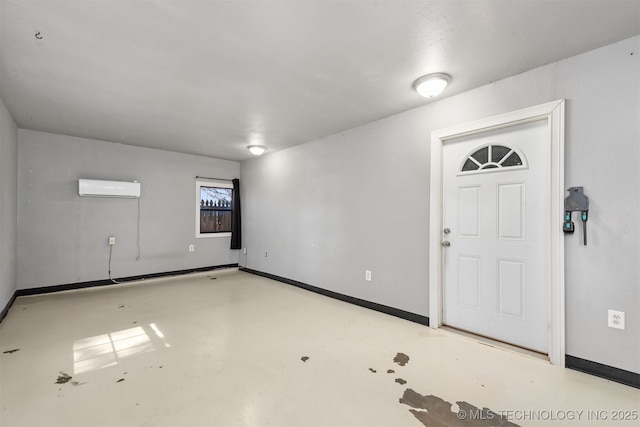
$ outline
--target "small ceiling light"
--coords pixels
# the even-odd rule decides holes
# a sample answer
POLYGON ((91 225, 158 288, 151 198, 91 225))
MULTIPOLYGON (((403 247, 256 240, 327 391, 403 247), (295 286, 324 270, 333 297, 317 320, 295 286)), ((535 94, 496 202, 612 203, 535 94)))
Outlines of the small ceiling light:
POLYGON ((444 73, 435 73, 420 77, 414 82, 413 87, 421 96, 428 98, 433 98, 441 93, 451 81, 451 76, 444 73))
POLYGON ((261 145, 250 145, 247 147, 251 153, 257 156, 262 155, 268 147, 261 145))

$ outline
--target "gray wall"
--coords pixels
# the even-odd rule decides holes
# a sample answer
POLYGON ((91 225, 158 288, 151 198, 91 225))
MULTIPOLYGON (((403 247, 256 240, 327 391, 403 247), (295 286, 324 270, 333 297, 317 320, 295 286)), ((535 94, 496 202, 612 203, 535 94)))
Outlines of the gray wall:
POLYGON ((17 147, 18 135, 17 126, 0 97, 0 310, 4 309, 16 290, 16 246, 17 224, 17 147))
POLYGON ((640 211, 640 127, 640 37, 636 37, 369 124, 241 164, 243 219, 247 267, 422 315, 428 315, 428 253, 430 132, 434 130, 559 99, 566 98, 566 186, 583 186, 591 201, 588 247, 581 246, 579 233, 566 237, 566 322, 567 354, 640 373, 640 229, 637 216, 640 211), (626 331, 607 328, 607 309, 626 311, 626 331), (364 269, 373 270, 373 281, 364 281, 364 269))
POLYGON ((32 131, 20 129, 18 133, 18 237, 17 288, 21 289, 104 279, 108 278, 108 236, 117 236, 117 244, 113 247, 112 275, 119 277, 236 263, 238 252, 229 250, 230 238, 195 239, 195 175, 232 179, 239 176, 239 163, 235 162, 32 131), (132 181, 141 181, 142 195, 140 199, 140 235, 141 257, 137 262, 137 199, 91 198, 78 196, 78 178, 132 181), (189 254, 188 246, 195 243, 195 252, 189 254))

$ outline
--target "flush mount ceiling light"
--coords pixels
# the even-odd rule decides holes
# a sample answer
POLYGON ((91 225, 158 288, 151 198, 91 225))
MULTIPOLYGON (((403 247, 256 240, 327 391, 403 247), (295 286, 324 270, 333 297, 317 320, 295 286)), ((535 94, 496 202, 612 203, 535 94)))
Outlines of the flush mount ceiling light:
POLYGON ((444 73, 436 73, 419 77, 413 84, 413 88, 422 96, 428 98, 433 98, 441 93, 451 81, 451 76, 444 73))
POLYGON ((268 147, 261 145, 250 145, 247 147, 251 153, 257 156, 262 155, 268 147))

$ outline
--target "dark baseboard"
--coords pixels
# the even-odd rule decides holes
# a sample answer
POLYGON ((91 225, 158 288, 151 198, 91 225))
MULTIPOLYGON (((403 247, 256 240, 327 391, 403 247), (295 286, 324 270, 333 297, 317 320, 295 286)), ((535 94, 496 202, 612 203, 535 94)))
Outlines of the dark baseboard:
POLYGON ((565 367, 596 376, 633 387, 640 388, 640 374, 624 370, 595 362, 579 358, 574 356, 566 355, 565 358, 565 367))
MULTIPOLYGON (((58 285, 34 288, 22 289, 16 291, 17 296, 26 296, 50 293, 70 290, 74 290, 99 286, 107 286, 116 284, 107 278, 102 280, 58 285)), ((155 278, 180 275, 199 272, 203 272, 229 268, 237 268, 239 264, 228 264, 224 265, 203 267, 174 271, 148 274, 115 279, 118 283, 122 283, 155 278)))
MULTIPOLYGON (((242 271, 271 279, 349 303, 427 326, 429 325, 429 318, 424 316, 376 303, 345 295, 279 276, 243 267, 239 267, 242 271)), ((569 355, 565 355, 565 367, 640 389, 640 374, 628 371, 569 355)), ((17 297, 41 294, 100 286, 108 286, 114 284, 110 279, 93 281, 16 290, 0 314, 0 323, 4 320, 17 297)), ((203 272, 229 268, 237 268, 238 264, 223 265, 149 274, 115 279, 121 283, 129 282, 138 280, 180 275, 198 272, 203 272)))
MULTIPOLYGON (((429 326, 429 317, 423 316, 375 303, 316 287, 311 285, 282 277, 268 273, 250 269, 245 267, 240 267, 240 270, 249 273, 264 277, 288 284, 326 296, 367 308, 407 320, 429 326)), ((566 354, 565 359, 566 367, 627 385, 636 388, 640 388, 640 374, 631 372, 572 356, 566 354)))
POLYGON ((9 311, 9 310, 15 301, 18 295, 16 290, 6 305, 0 313, 0 322, 2 322, 7 315, 9 311))
POLYGON ((407 320, 413 322, 428 326, 429 324, 429 318, 424 316, 387 306, 338 293, 304 283, 282 277, 268 273, 250 269, 245 267, 240 267, 240 270, 249 273, 264 277, 301 288, 306 290, 366 308, 407 320))

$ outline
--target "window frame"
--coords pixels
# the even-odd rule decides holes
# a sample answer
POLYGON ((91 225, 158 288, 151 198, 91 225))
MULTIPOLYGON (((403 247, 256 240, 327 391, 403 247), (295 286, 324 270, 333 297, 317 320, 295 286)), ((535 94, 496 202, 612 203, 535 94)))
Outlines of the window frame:
MULTIPOLYGON (((467 153, 462 159, 458 167, 458 171, 457 176, 476 174, 501 172, 508 171, 513 171, 521 169, 526 169, 529 167, 527 158, 524 155, 519 148, 507 143, 498 141, 494 141, 477 146, 467 153), (507 166, 502 166, 491 168, 486 168, 482 169, 482 166, 495 163, 490 157, 487 162, 480 165, 478 169, 472 170, 463 170, 466 161, 472 157, 477 152, 490 146, 501 146, 509 149, 519 157, 522 163, 521 165, 507 166)), ((503 158, 510 154, 509 152, 503 156, 503 158)))
MULTIPOLYGON (((208 238, 212 238, 231 237, 231 231, 227 232, 207 233, 200 233, 200 222, 201 192, 201 187, 208 187, 229 189, 233 190, 233 186, 232 182, 227 182, 211 180, 203 181, 205 180, 196 180, 195 199, 195 239, 208 238)), ((233 199, 233 192, 232 197, 233 199)))

